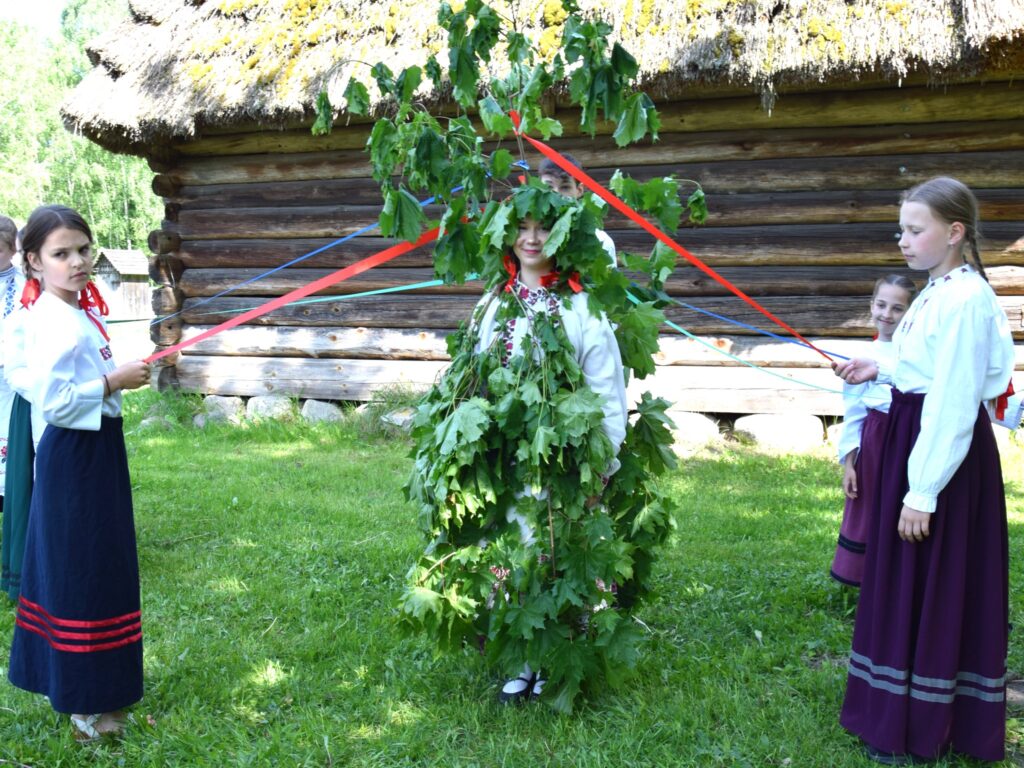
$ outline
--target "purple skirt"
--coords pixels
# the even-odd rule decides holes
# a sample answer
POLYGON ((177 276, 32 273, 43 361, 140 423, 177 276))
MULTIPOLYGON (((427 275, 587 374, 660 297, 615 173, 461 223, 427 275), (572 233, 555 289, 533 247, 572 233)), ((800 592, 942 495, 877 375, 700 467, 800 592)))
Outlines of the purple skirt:
POLYGON ((856 499, 846 499, 836 550, 830 573, 836 581, 859 588, 862 580, 869 527, 876 514, 874 491, 879 485, 880 460, 888 419, 887 414, 870 408, 863 426, 860 448, 855 466, 857 477, 858 495, 856 499))
POLYGON ((840 719, 842 725, 879 751, 936 758, 951 750, 991 762, 1004 759, 1006 662, 1008 641, 1008 545, 1005 500, 998 452, 987 412, 980 407, 969 453, 942 493, 930 522, 930 536, 920 543, 907 543, 898 538, 897 527, 907 489, 906 464, 919 431, 924 395, 894 392, 881 460, 881 481, 876 491, 878 516, 869 529, 863 581, 856 617, 846 694, 840 719))

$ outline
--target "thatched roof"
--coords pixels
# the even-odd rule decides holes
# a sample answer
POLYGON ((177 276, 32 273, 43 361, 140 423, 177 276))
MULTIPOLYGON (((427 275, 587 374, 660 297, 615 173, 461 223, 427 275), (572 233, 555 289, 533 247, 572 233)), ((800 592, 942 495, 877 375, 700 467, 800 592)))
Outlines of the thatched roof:
MULTIPOLYGON (((351 73, 368 83, 368 67, 341 61, 386 62, 395 71, 441 50, 445 33, 436 26, 437 0, 394 2, 355 0, 131 0, 132 18, 92 44, 90 53, 94 66, 63 107, 70 126, 114 150, 142 151, 148 145, 191 137, 208 128, 220 128, 242 122, 280 125, 309 117, 318 91, 326 85, 335 105, 343 106, 341 95, 351 73)), ((716 85, 750 88, 770 97, 777 87, 812 82, 844 82, 870 74, 895 79, 926 70, 935 80, 1000 66, 999 57, 1014 56, 1008 67, 1024 70, 1024 0, 580 0, 583 10, 600 9, 639 61, 647 87, 657 99, 683 95, 689 87, 716 85)), ((562 14, 559 0, 499 0, 491 5, 518 18, 539 41, 548 54, 560 43, 562 14)))

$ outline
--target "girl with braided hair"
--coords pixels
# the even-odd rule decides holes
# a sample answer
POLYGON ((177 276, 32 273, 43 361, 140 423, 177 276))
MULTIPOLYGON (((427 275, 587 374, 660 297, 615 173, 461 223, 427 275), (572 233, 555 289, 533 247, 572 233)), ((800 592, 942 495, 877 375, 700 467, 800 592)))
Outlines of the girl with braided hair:
POLYGON ((911 764, 915 758, 936 759, 952 751, 991 761, 1003 760, 1006 705, 1005 692, 1008 633, 1008 538, 1003 481, 987 403, 1003 395, 1013 369, 1014 348, 1007 318, 986 280, 978 249, 978 205, 969 188, 953 178, 939 177, 912 188, 901 197, 899 246, 910 268, 927 271, 930 278, 894 334, 895 364, 861 358, 835 364, 838 375, 851 384, 872 380, 892 384, 892 402, 880 459, 881 475, 874 498, 877 514, 869 532, 861 595, 858 606, 841 724, 864 741, 870 757, 884 764, 911 764))

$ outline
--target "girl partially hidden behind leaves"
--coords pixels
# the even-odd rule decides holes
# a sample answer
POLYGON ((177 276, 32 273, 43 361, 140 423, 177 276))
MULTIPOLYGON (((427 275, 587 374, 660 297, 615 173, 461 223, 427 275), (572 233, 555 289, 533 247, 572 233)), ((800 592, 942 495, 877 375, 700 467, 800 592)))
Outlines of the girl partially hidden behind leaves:
POLYGON ((656 477, 674 465, 665 401, 644 396, 628 424, 624 366, 643 375, 651 372, 661 314, 652 302, 631 302, 626 292, 646 294, 610 265, 595 231, 600 225, 600 211, 591 200, 571 201, 533 180, 502 202, 490 205, 480 224, 480 247, 493 279, 470 322, 448 341, 453 364, 420 405, 414 427, 416 465, 407 494, 420 505, 420 522, 430 544, 410 574, 410 584, 401 602, 405 625, 430 632, 444 649, 478 648, 512 678, 501 688, 501 701, 520 701, 543 695, 558 709, 568 712, 583 688, 618 683, 635 663, 641 630, 628 613, 646 591, 655 549, 671 530, 671 510, 656 484, 656 477))

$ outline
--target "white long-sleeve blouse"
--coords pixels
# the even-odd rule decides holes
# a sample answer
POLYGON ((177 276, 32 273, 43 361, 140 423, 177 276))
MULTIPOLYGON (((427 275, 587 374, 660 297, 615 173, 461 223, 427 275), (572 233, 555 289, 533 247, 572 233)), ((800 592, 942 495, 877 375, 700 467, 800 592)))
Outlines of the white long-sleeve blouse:
MULTIPOLYGON (((32 402, 37 405, 48 424, 66 428, 96 431, 100 429, 102 416, 115 417, 120 415, 122 400, 120 391, 104 397, 104 376, 115 369, 109 342, 83 309, 69 305, 52 294, 44 292, 29 311, 26 327, 26 339, 33 390, 32 402)), ((102 325, 102 320, 93 312, 92 317, 102 325)))
MULTIPOLYGON (((887 414, 891 404, 891 385, 875 380, 857 385, 843 384, 844 415, 842 432, 838 445, 838 458, 841 463, 850 452, 860 448, 863 427, 869 410, 876 410, 887 414)), ((892 342, 876 340, 871 343, 869 355, 877 360, 886 360, 892 365, 894 350, 892 342)))
POLYGON ((909 492, 904 496, 904 505, 923 512, 934 513, 939 495, 963 461, 969 449, 979 406, 1005 392, 1013 371, 1014 351, 1008 320, 991 287, 972 267, 964 265, 937 279, 930 281, 909 309, 894 335, 895 366, 879 360, 879 381, 891 383, 903 393, 925 393, 920 432, 908 461, 909 492))
MULTIPOLYGON (((530 311, 558 315, 589 387, 603 398, 603 417, 602 428, 617 453, 625 437, 628 411, 622 362, 614 331, 605 315, 594 315, 588 307, 587 294, 582 292, 571 296, 568 307, 564 305, 562 297, 543 288, 531 290, 517 281, 514 287, 530 311)), ((488 348, 499 334, 505 334, 506 355, 511 358, 521 353, 524 338, 529 331, 529 316, 518 318, 510 329, 500 328, 495 317, 501 303, 499 298, 489 294, 480 301, 484 307, 476 331, 476 351, 480 352, 488 348)), ((607 474, 611 474, 618 469, 619 463, 616 458, 607 474)))

